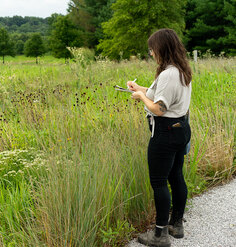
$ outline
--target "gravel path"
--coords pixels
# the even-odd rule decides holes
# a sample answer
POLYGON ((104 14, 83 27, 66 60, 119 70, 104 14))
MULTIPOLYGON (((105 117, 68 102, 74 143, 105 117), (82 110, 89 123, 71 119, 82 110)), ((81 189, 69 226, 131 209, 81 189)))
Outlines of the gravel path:
MULTIPOLYGON (((172 247, 236 247, 236 179, 225 185, 217 187, 201 195, 190 200, 189 209, 185 214, 186 223, 184 223, 185 235, 184 239, 175 239, 171 237, 172 247)), ((136 239, 134 239, 125 247, 144 247, 144 245, 138 243, 136 239)))

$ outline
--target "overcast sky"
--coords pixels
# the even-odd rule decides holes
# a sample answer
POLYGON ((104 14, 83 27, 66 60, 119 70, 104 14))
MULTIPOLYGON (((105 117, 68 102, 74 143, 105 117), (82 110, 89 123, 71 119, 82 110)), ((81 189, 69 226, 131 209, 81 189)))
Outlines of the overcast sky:
POLYGON ((44 18, 49 16, 53 13, 57 13, 66 14, 68 6, 69 0, 0 0, 0 17, 10 16, 11 17, 15 15, 23 16, 31 16, 42 17, 44 18))

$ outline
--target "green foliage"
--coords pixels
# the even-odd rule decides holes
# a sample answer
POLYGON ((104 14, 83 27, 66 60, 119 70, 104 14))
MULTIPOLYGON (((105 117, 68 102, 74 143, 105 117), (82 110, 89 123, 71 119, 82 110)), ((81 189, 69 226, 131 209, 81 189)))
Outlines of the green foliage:
MULTIPOLYGON (((7 187, 7 189, 0 180, 0 192, 1 190, 0 199, 0 242, 1 246, 14 247, 19 245, 19 243, 27 242, 26 232, 32 229, 27 229, 27 225, 32 224, 33 220, 35 217, 35 210, 29 184, 28 184, 24 180, 16 186, 7 187), (22 228, 25 228, 25 232, 22 231, 22 228)), ((29 246, 24 244, 20 246, 29 246)))
POLYGON ((93 50, 86 48, 76 48, 70 47, 72 48, 68 48, 69 50, 72 54, 75 62, 83 69, 90 65, 94 60, 95 62, 94 52, 93 50))
POLYGON ((109 244, 109 246, 116 247, 119 242, 121 243, 125 241, 130 239, 131 235, 135 230, 135 228, 126 221, 121 221, 118 219, 116 226, 113 230, 112 227, 109 227, 108 230, 106 230, 100 229, 100 236, 102 240, 103 244, 109 244))
POLYGON ((77 27, 83 31, 84 46, 93 47, 93 48, 97 45, 99 40, 103 38, 103 33, 101 25, 104 22, 110 19, 112 15, 112 11, 111 6, 116 0, 71 0, 69 3, 69 7, 68 9, 70 17, 77 27))
POLYGON ((224 27, 224 31, 225 30, 227 34, 224 38, 224 44, 228 49, 228 53, 235 56, 236 54, 236 33, 235 29, 236 25, 236 1, 234 0, 228 0, 224 2, 224 9, 226 13, 227 16, 224 18, 228 21, 228 25, 224 27))
POLYGON ((54 56, 58 58, 64 58, 66 59, 71 57, 71 54, 67 48, 68 47, 79 47, 82 45, 82 41, 80 35, 80 33, 76 28, 71 21, 68 16, 58 16, 56 20, 56 21, 53 22, 52 26, 52 30, 50 40, 51 48, 54 56))
POLYGON ((7 56, 7 55, 14 56, 15 54, 14 45, 10 38, 10 37, 6 29, 4 28, 0 28, 0 56, 2 56, 3 58, 3 64, 4 62, 4 57, 7 56))
POLYGON ((12 41, 14 42, 15 46, 15 50, 17 55, 22 55, 24 52, 24 45, 26 41, 30 38, 30 34, 29 33, 25 34, 27 33, 19 33, 15 32, 11 34, 12 41))
POLYGON ((47 18, 33 17, 25 16, 27 17, 17 16, 15 16, 11 17, 0 17, 0 26, 7 28, 5 29, 12 33, 35 33, 33 32, 41 33, 41 35, 46 35, 48 28, 48 20, 47 18))
POLYGON ((37 57, 41 56, 45 53, 45 49, 43 41, 41 35, 37 33, 36 33, 31 36, 31 38, 25 43, 24 50, 24 54, 28 57, 35 57, 36 59, 36 63, 38 63, 37 57))
POLYGON ((49 25, 47 33, 49 37, 51 34, 53 29, 58 17, 60 16, 64 17, 62 16, 64 15, 55 13, 53 15, 52 13, 50 17, 47 17, 47 21, 49 25))
POLYGON ((43 153, 35 150, 36 149, 29 149, 27 150, 20 150, 6 151, 0 152, 0 181, 7 187, 15 186, 19 185, 24 179, 25 181, 29 180, 29 175, 35 174, 37 169, 39 169, 45 165, 45 161, 43 158, 43 153))
POLYGON ((181 35, 184 28, 184 12, 183 8, 187 1, 173 0, 168 1, 162 0, 149 0, 151 1, 143 0, 118 0, 112 6, 114 13, 111 19, 103 24, 103 28, 105 35, 105 37, 98 46, 98 49, 101 50, 103 55, 115 59, 119 59, 121 54, 123 58, 128 58, 132 55, 136 55, 141 54, 142 57, 147 56, 147 39, 152 33, 158 29, 166 27, 173 28, 181 35))
POLYGON ((27 232, 26 227, 31 223, 32 224, 35 217, 35 207, 32 194, 32 189, 31 185, 37 183, 39 179, 38 175, 45 171, 46 165, 45 167, 46 162, 44 154, 36 149, 30 149, 26 150, 13 150, 0 152, 0 223, 0 242, 1 246, 17 246, 17 242, 22 243, 26 238, 26 233, 21 231, 23 226, 27 232))
POLYGON ((235 55, 236 49, 236 34, 235 30, 236 18, 236 2, 233 0, 188 0, 188 3, 186 11, 186 24, 187 48, 190 50, 195 49, 205 52, 210 49, 214 54, 219 54, 222 52, 229 54, 235 55))
POLYGON ((22 40, 18 40, 15 44, 16 54, 23 54, 24 52, 24 42, 22 40))

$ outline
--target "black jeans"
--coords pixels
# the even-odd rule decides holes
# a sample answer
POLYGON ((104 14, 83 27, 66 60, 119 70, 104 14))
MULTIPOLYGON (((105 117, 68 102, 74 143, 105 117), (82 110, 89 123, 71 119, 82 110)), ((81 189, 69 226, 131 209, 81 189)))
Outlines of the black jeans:
MULTIPOLYGON (((155 117, 155 130, 154 135, 150 140, 148 148, 148 161, 150 182, 154 192, 154 196, 156 211, 156 224, 162 226, 168 225, 169 214, 171 202, 170 193, 167 184, 167 180, 171 186, 172 196, 173 214, 179 216, 177 217, 182 218, 184 213, 187 197, 187 189, 182 170, 184 161, 185 147, 189 141, 191 136, 191 130, 188 122, 185 117, 177 118, 155 117), (171 126, 176 123, 178 123, 175 128, 171 126)), ((151 127, 149 122, 150 131, 151 127)))

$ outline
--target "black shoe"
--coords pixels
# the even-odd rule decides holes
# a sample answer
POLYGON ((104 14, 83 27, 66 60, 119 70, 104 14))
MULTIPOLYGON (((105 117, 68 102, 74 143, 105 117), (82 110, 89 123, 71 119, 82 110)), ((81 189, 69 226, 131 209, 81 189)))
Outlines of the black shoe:
POLYGON ((181 218, 177 220, 175 219, 176 220, 171 219, 168 225, 169 234, 175 238, 183 238, 184 236, 184 234, 183 219, 181 218))
POLYGON ((138 238, 138 242, 139 242, 145 245, 155 247, 170 247, 171 245, 171 244, 168 232, 168 228, 167 226, 162 229, 161 228, 161 232, 160 236, 157 236, 156 234, 156 230, 153 230, 139 235, 138 238))

